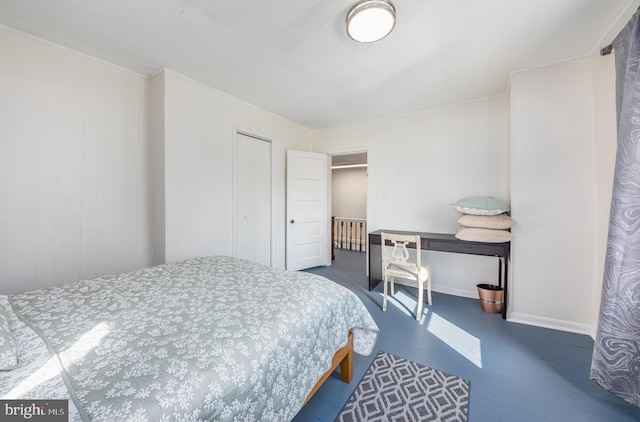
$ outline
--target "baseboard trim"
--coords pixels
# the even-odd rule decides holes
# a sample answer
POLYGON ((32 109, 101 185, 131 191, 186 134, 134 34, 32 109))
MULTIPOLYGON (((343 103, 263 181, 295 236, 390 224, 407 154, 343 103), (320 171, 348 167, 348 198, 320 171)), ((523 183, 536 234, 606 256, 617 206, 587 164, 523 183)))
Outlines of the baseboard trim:
POLYGON ((476 289, 471 291, 458 289, 454 289, 440 286, 438 289, 431 289, 435 292, 456 296, 469 298, 474 299, 478 299, 478 293, 476 289))
POLYGON ((514 312, 509 312, 507 321, 512 322, 541 327, 580 334, 588 335, 593 338, 593 333, 595 332, 595 328, 590 325, 577 323, 569 321, 560 320, 525 314, 514 312))
MULTIPOLYGON (((434 292, 456 296, 464 297, 474 299, 478 299, 478 294, 476 289, 471 291, 458 289, 453 289, 441 286, 438 286, 438 288, 432 287, 432 291, 434 292)), ((396 279, 394 284, 415 288, 417 289, 417 282, 413 281, 401 279, 396 279)), ((425 292, 427 290, 426 285, 424 288, 425 292)))

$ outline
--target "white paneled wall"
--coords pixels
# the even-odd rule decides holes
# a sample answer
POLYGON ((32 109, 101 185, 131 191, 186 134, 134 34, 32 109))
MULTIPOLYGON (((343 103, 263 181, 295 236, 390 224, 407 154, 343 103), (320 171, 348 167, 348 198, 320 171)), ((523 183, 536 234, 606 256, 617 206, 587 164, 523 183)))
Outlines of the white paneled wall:
POLYGON ((153 254, 153 264, 157 265, 165 263, 165 173, 164 169, 165 161, 164 140, 165 142, 164 123, 164 72, 161 72, 152 78, 150 82, 149 109, 151 137, 152 184, 151 191, 152 208, 153 254))
POLYGON ((512 304, 514 320, 540 325, 587 333, 591 331, 594 275, 594 248, 595 204, 593 76, 591 58, 584 58, 513 74, 511 80, 512 126, 512 185, 512 212, 519 224, 513 230, 513 275, 512 304))
POLYGON ((170 70, 164 70, 164 135, 165 257, 168 262, 199 256, 215 254, 232 255, 233 225, 233 140, 237 129, 272 140, 272 258, 273 266, 284 268, 285 259, 285 153, 287 149, 307 150, 311 149, 311 131, 276 115, 202 84, 170 70))
POLYGON ((147 80, 143 77, 5 29, 0 29, 0 294, 18 292, 141 267, 151 264, 151 241, 149 195, 149 164, 147 124, 147 80))

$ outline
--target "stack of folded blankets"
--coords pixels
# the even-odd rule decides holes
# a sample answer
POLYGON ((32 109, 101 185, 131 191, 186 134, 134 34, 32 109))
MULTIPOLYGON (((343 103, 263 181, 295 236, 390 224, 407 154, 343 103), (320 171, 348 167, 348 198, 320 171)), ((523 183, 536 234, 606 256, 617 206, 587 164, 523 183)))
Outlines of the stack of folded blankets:
POLYGON ((513 237, 510 229, 517 223, 508 215, 509 207, 503 202, 492 197, 472 197, 462 199, 452 204, 455 209, 464 214, 457 220, 461 226, 456 233, 455 237, 461 240, 482 242, 501 243, 511 241, 513 237))

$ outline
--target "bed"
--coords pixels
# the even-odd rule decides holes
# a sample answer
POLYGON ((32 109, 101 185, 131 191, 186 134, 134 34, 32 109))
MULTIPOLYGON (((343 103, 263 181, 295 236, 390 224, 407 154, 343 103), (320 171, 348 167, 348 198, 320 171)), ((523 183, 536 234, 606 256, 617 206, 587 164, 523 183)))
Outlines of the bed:
POLYGON ((0 397, 4 399, 69 399, 70 420, 146 420, 150 421, 223 420, 259 420, 290 421, 318 386, 338 364, 348 370, 351 353, 371 354, 379 329, 363 304, 353 292, 325 278, 310 273, 285 271, 230 257, 215 256, 199 258, 8 296, 0 296, 0 308, 15 347, 17 361, 0 371, 0 397))

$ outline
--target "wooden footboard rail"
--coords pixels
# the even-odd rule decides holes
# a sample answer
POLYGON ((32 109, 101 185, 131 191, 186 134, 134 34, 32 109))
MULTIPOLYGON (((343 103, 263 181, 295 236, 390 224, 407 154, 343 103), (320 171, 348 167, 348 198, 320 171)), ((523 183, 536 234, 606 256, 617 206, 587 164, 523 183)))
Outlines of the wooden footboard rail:
POLYGON ((347 344, 336 352, 333 358, 330 369, 324 374, 313 388, 305 400, 303 406, 306 404, 338 366, 340 366, 340 373, 342 381, 349 383, 352 381, 353 375, 353 333, 349 331, 347 344))

